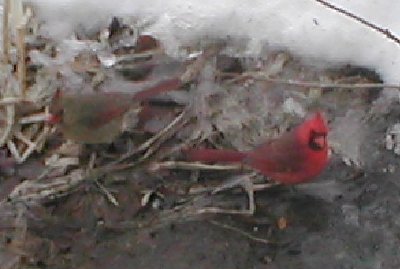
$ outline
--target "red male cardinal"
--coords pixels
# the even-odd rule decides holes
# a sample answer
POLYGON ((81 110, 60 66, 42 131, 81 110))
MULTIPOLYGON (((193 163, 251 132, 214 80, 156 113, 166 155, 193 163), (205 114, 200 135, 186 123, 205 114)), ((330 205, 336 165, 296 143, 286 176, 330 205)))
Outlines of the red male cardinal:
POLYGON ((61 93, 57 94, 52 105, 51 114, 49 122, 53 124, 58 124, 64 136, 77 142, 93 144, 98 143, 110 143, 121 131, 123 118, 126 112, 132 109, 139 111, 141 110, 141 102, 161 93, 177 89, 181 87, 182 83, 180 79, 165 80, 158 84, 135 94, 121 93, 106 93, 76 94, 70 95, 61 93))
POLYGON ((277 138, 265 143, 253 150, 248 152, 242 152, 231 150, 203 149, 194 149, 190 150, 186 153, 188 158, 193 161, 212 162, 238 162, 246 164, 262 173, 264 175, 284 184, 296 184, 306 182, 320 174, 327 164, 328 160, 328 144, 327 140, 328 128, 324 117, 319 111, 317 113, 290 131, 277 138))

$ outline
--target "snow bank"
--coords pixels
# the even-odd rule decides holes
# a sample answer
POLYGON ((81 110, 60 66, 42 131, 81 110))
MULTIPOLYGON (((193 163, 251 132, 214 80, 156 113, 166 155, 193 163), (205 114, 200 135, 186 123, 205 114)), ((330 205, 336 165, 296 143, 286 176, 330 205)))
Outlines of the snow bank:
MULTIPOLYGON (((37 7, 38 15, 47 22, 43 30, 47 36, 57 39, 68 38, 79 27, 88 30, 96 30, 107 25, 112 16, 134 16, 140 24, 146 25, 145 30, 152 33, 167 44, 167 51, 173 55, 181 45, 189 44, 206 38, 222 38, 229 37, 235 40, 247 40, 246 54, 258 55, 265 45, 287 49, 311 63, 332 65, 347 63, 373 68, 388 82, 400 82, 400 76, 398 70, 400 66, 400 47, 380 34, 358 23, 311 0, 254 0, 250 1, 228 0, 213 1, 209 0, 120 0, 116 1, 102 0, 29 0, 37 7)), ((388 29, 395 34, 400 34, 400 21, 398 17, 400 10, 400 2, 388 0, 365 0, 361 1, 331 0, 331 2, 388 29)))

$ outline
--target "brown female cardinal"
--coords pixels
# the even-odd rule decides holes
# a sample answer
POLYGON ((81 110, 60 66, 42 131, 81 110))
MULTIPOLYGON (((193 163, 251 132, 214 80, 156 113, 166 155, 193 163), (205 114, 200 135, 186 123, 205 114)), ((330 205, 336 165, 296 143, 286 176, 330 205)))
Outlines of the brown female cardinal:
POLYGON ((102 93, 80 94, 64 94, 59 92, 55 97, 52 105, 49 123, 58 125, 64 136, 77 142, 92 144, 99 143, 110 143, 121 133, 123 118, 127 111, 134 110, 139 113, 142 108, 142 102, 158 94, 178 89, 183 85, 180 79, 165 80, 154 86, 134 94, 122 93, 102 93))
POLYGON ((310 180, 321 173, 328 163, 328 143, 327 141, 328 129, 326 121, 322 113, 318 112, 290 131, 275 139, 269 141, 261 145, 252 151, 244 152, 230 150, 208 149, 193 149, 186 152, 188 159, 193 161, 212 162, 226 162, 241 163, 245 164, 276 181, 286 184, 296 184, 306 182, 310 180))

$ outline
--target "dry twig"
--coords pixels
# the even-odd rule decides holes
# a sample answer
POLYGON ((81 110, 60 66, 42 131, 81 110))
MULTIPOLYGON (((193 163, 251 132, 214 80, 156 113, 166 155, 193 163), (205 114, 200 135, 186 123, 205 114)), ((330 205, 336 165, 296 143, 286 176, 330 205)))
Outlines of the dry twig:
POLYGON ((335 5, 323 0, 314 0, 317 2, 328 8, 338 12, 357 21, 366 26, 384 35, 389 39, 400 45, 400 38, 396 36, 391 32, 387 29, 385 29, 374 24, 365 19, 350 12, 342 8, 335 6, 335 5))

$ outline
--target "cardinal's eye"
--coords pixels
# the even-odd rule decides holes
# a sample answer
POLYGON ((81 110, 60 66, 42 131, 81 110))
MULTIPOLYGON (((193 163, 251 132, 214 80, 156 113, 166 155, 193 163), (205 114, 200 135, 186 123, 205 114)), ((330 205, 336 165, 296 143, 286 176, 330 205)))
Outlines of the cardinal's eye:
POLYGON ((326 134, 312 131, 310 135, 309 146, 312 150, 316 150, 317 151, 326 148, 326 134))

